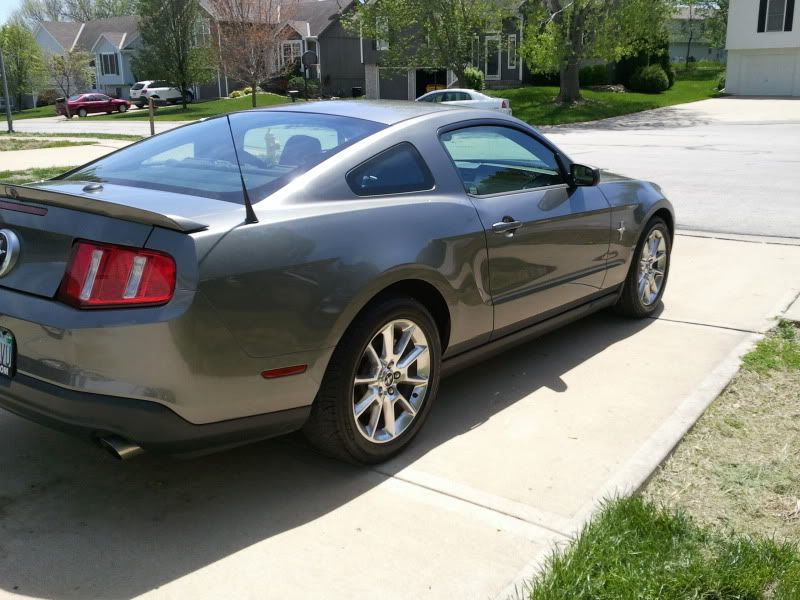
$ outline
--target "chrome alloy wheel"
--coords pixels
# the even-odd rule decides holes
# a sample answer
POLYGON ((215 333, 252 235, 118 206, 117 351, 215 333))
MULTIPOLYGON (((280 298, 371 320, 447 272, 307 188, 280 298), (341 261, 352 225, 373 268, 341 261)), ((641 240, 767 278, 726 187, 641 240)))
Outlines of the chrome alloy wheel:
POLYGON ((428 341, 422 329, 411 320, 394 320, 384 326, 367 345, 359 362, 353 386, 353 412, 358 430, 369 442, 384 443, 392 441, 406 431, 419 412, 426 398, 430 374, 430 358, 428 341))
POLYGON ((663 286, 666 274, 667 260, 667 247, 663 232, 658 229, 654 229, 647 238, 641 252, 638 275, 638 289, 639 297, 644 306, 650 306, 656 301, 663 286))

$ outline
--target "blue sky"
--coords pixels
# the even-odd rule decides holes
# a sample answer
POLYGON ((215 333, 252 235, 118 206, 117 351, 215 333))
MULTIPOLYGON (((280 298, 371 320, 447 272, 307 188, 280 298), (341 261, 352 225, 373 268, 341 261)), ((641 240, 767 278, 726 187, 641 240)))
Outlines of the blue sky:
POLYGON ((0 0, 0 23, 4 23, 10 14, 19 6, 21 0, 0 0))

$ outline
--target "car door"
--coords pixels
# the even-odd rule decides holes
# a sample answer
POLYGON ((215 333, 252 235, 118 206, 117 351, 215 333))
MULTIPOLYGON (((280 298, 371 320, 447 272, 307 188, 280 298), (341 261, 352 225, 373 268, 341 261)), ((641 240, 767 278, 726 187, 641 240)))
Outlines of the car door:
POLYGON ((114 110, 113 103, 112 99, 109 96, 101 94, 96 95, 97 101, 97 112, 109 112, 114 110))
POLYGON ((489 284, 494 306, 495 323, 493 337, 499 337, 585 301, 600 292, 604 280, 611 233, 611 206, 597 187, 568 187, 552 146, 529 131, 505 122, 472 122, 441 131, 441 141, 451 158, 480 217, 486 233, 489 261, 489 284))

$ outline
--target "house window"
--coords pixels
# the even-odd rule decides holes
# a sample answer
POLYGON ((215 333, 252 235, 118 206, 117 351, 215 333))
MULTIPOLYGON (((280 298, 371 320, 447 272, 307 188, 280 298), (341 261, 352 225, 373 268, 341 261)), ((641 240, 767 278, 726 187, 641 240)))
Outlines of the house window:
POLYGON ((384 17, 378 17, 376 24, 376 30, 377 36, 376 45, 376 49, 380 51, 389 50, 388 33, 388 19, 384 17))
POLYGON ((516 34, 508 35, 508 61, 507 65, 509 69, 516 68, 517 64, 517 38, 516 34))
POLYGON ((209 19, 201 19, 196 20, 194 27, 193 38, 194 46, 199 48, 208 47, 211 45, 211 27, 209 19))
POLYGON ((100 54, 101 64, 101 75, 119 75, 119 68, 117 56, 116 54, 100 54))
POLYGON ((288 65, 300 60, 302 53, 302 40, 291 40, 282 42, 282 53, 281 58, 282 62, 282 66, 288 65))
POLYGON ((766 19, 766 31, 771 32, 780 31, 784 30, 786 7, 786 0, 768 0, 767 14, 766 19))

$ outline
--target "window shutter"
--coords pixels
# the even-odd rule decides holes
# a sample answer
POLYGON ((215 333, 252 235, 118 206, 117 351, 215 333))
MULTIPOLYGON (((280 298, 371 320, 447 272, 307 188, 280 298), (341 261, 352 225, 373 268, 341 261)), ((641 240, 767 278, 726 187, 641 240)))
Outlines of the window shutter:
POLYGON ((784 31, 788 32, 792 31, 793 25, 793 20, 795 4, 795 0, 787 0, 784 31))
POLYGON ((757 32, 765 32, 766 28, 767 3, 768 4, 767 0, 760 0, 760 3, 758 17, 758 23, 757 32))

